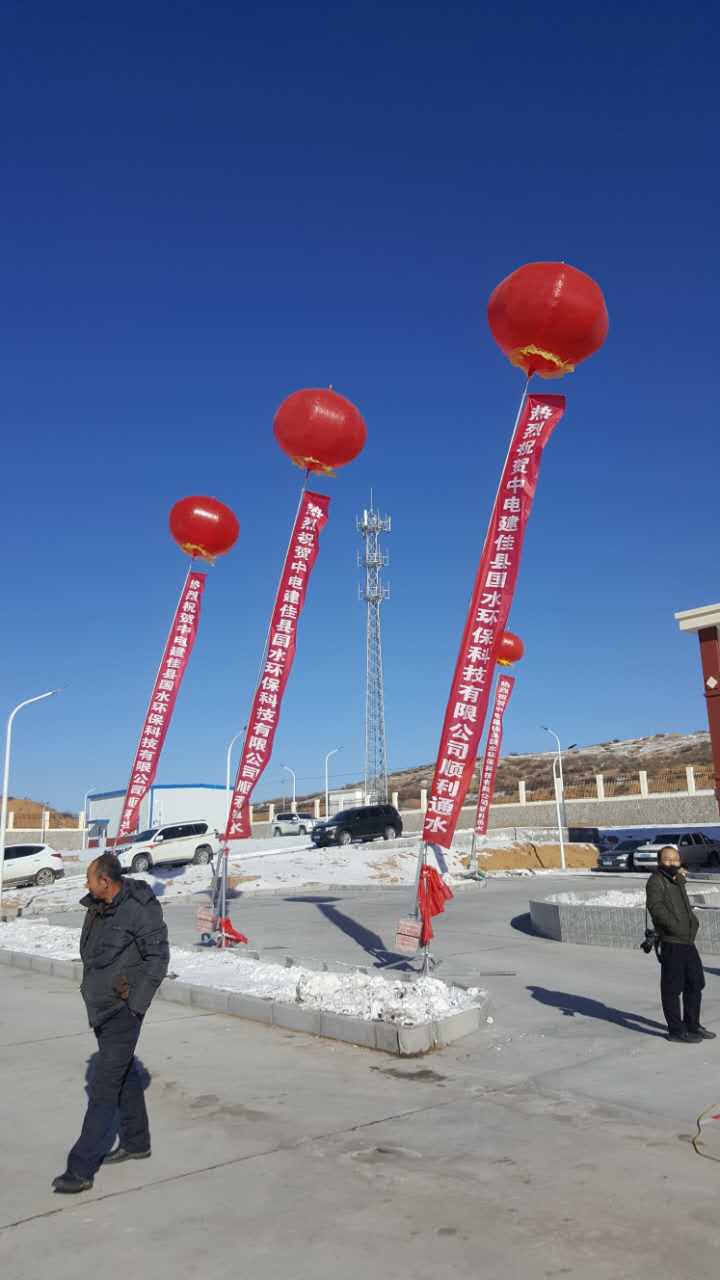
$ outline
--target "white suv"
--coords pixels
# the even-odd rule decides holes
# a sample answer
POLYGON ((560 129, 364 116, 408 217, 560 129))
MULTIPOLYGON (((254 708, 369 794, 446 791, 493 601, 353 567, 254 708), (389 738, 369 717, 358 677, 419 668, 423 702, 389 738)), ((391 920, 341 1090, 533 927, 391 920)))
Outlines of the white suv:
POLYGON ((290 835, 306 835, 312 832, 317 820, 309 814, 305 813, 284 812, 276 815, 273 825, 273 836, 290 835))
POLYGON ((3 877, 6 884, 20 885, 24 884, 49 885, 56 879, 65 876, 62 855, 46 844, 14 844, 5 846, 3 877))
POLYGON ((147 871, 155 866, 185 863, 208 864, 220 849, 219 834, 204 821, 166 824, 140 832, 126 845, 116 847, 114 851, 117 855, 123 869, 138 873, 147 871))

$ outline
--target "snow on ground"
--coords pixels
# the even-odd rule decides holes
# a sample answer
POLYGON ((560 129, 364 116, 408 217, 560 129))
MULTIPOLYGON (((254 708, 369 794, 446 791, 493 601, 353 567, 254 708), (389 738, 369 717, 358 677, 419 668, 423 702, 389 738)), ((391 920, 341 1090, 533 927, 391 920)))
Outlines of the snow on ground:
MULTIPOLYGON (((183 982, 292 1004, 296 1003, 325 1012, 347 1014, 367 1021, 376 1020, 407 1026, 417 1025, 474 1007, 485 993, 476 988, 466 990, 449 986, 436 978, 422 977, 410 982, 356 972, 337 973, 317 972, 298 966, 286 967, 248 958, 233 950, 208 949, 192 951, 171 947, 170 974, 183 982)), ((0 947, 23 952, 65 959, 78 957, 80 930, 51 925, 45 921, 23 919, 0 925, 0 947)))
MULTIPOLYGON (((231 853, 228 873, 235 890, 240 893, 299 891, 321 888, 391 886, 411 886, 416 878, 419 836, 415 834, 395 840, 320 848, 296 842, 278 849, 277 842, 251 842, 264 846, 259 849, 246 847, 231 853)), ((69 875, 49 886, 4 890, 3 901, 21 906, 24 915, 44 915, 52 912, 74 910, 85 891, 83 875, 68 869, 69 875)), ((212 876, 211 868, 186 865, 155 869, 139 877, 148 883, 163 903, 200 894, 208 895, 212 876)), ((462 858, 467 857, 472 841, 472 831, 459 831, 452 847, 446 854, 436 846, 436 854, 429 854, 430 863, 439 867, 452 886, 464 884, 467 868, 462 858)), ((515 841, 511 832, 501 832, 480 838, 477 847, 481 862, 486 850, 511 848, 515 841)), ((539 870, 493 872, 492 875, 544 874, 539 870)), ((547 874, 562 874, 549 868, 547 874)))
MULTIPOLYGON (((641 907, 645 905, 646 897, 645 891, 643 889, 636 891, 613 890, 594 896, 586 896, 570 892, 556 894, 548 897, 547 901, 555 904, 631 908, 641 907)), ((705 898, 720 893, 718 888, 703 888, 701 895, 705 898)), ((692 899, 692 889, 690 895, 692 899)))
MULTIPOLYGON (((233 853, 229 861, 229 877, 236 890, 244 894, 262 891, 277 891, 339 886, 412 885, 417 865, 418 838, 404 840, 318 849, 306 846, 252 853, 233 853)), ((82 879, 78 876, 67 876, 50 886, 5 891, 2 901, 22 906, 24 916, 75 909, 84 892, 82 879)), ((211 868, 191 865, 156 869, 139 877, 149 883, 163 903, 195 894, 208 894, 212 876, 211 868)), ((459 852, 449 855, 448 862, 451 882, 464 871, 459 852)))

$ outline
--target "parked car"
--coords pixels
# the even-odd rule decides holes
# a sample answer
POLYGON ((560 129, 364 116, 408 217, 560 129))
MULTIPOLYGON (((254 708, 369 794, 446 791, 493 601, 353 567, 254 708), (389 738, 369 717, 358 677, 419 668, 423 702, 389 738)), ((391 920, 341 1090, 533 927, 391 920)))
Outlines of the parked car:
POLYGON ((659 850, 666 845, 672 845, 677 848, 683 864, 689 868, 711 865, 720 866, 720 842, 711 838, 702 832, 665 832, 640 845, 633 855, 634 866, 638 870, 655 869, 659 850))
POLYGON ((4 859, 3 878, 5 883, 17 886, 28 884, 46 886, 65 875, 62 855, 46 844, 15 844, 6 846, 4 859))
POLYGON ((332 844, 346 845, 353 841, 367 841, 381 837, 387 840, 395 838, 402 834, 403 826, 400 815, 395 806, 384 804, 346 809, 327 819, 316 824, 311 834, 312 841, 317 846, 332 844))
POLYGON ((312 815, 305 813, 284 812, 276 815, 274 820, 273 831, 273 836, 294 835, 305 835, 311 832, 317 821, 312 815))
POLYGON ((123 869, 138 873, 147 871, 157 865, 167 865, 185 863, 208 864, 220 849, 220 842, 217 831, 211 829, 206 821, 171 823, 151 828, 136 835, 128 844, 116 847, 114 851, 117 855, 123 869))
POLYGON ((598 859, 598 868, 602 870, 620 871, 634 869, 634 851, 644 843, 644 839, 640 837, 621 840, 616 846, 606 849, 601 849, 598 859))
POLYGON ((595 844, 600 851, 614 847, 620 842, 620 837, 611 833, 607 833, 595 827, 568 827, 568 840, 573 843, 586 843, 595 844))

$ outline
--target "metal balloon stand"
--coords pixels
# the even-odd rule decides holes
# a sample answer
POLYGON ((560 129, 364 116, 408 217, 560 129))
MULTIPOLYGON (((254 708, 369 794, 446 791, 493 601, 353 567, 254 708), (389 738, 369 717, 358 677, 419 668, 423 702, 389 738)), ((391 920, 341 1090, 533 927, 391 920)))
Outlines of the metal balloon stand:
POLYGON ((479 859, 477 849, 477 833, 473 830, 472 842, 468 868, 467 872, 463 873, 463 879, 472 880, 481 884, 487 886, 487 874, 479 869, 479 859))
MULTIPOLYGON (((421 841, 416 871, 415 884, 415 895, 414 918, 419 921, 421 917, 419 903, 419 889, 422 870, 428 863, 428 845, 426 841, 421 841)), ((430 951, 427 941, 422 948, 422 962, 418 972, 420 976, 427 976, 441 963, 430 951)))

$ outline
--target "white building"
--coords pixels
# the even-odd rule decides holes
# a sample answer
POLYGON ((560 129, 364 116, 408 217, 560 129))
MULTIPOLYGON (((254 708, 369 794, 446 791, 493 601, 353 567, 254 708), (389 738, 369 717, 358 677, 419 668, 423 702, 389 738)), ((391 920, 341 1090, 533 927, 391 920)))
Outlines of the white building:
MULTIPOLYGON (((158 824, 187 820, 207 821, 210 826, 223 830, 226 822, 228 797, 226 789, 222 784, 169 784, 152 786, 140 806, 137 830, 144 830, 158 824)), ((91 835, 104 835, 112 837, 116 835, 125 794, 124 789, 93 794, 88 797, 88 825, 91 829, 91 835)))

